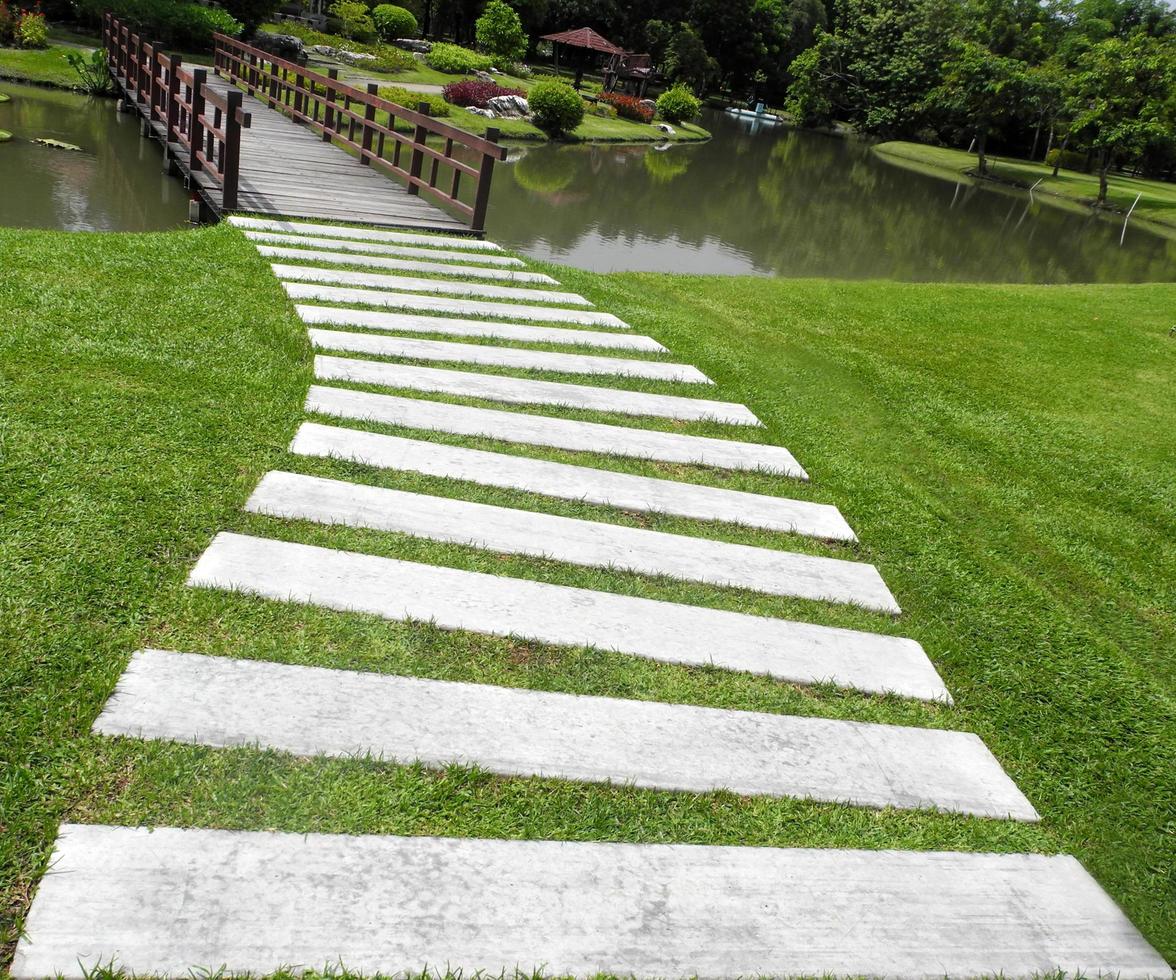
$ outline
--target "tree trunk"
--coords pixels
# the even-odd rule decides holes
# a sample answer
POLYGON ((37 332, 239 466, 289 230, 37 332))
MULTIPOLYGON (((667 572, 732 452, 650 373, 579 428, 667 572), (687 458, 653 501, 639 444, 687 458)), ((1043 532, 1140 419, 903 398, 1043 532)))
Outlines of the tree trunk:
POLYGON ((978 172, 980 176, 986 176, 988 172, 986 153, 986 132, 981 132, 977 134, 976 149, 978 160, 978 172))
POLYGON ((1054 144, 1055 136, 1055 126, 1051 124, 1048 135, 1047 144, 1043 158, 1043 162, 1047 161, 1054 144))
POLYGON ((1039 144, 1039 140, 1043 122, 1043 115, 1040 114, 1035 129, 1034 138, 1029 158, 1032 162, 1036 159, 1036 155, 1039 144))
POLYGON ((1096 203, 1101 205, 1106 203, 1108 191, 1108 173, 1112 160, 1112 153, 1109 147, 1104 152, 1099 171, 1099 192, 1098 199, 1096 203))
POLYGON ((1062 159, 1066 151, 1070 139, 1070 135, 1068 132, 1063 139, 1063 141, 1059 151, 1058 157, 1053 168, 1052 175, 1053 177, 1057 177, 1058 175, 1062 159))

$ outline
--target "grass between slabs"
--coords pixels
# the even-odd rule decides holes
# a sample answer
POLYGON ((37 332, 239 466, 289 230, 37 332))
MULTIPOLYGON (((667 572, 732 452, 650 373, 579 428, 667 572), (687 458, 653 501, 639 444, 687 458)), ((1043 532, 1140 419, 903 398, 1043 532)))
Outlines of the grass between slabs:
MULTIPOLYGON (((218 228, 150 236, 2 231, 0 474, 4 487, 0 600, 1 897, 11 945, 61 820, 291 830, 770 845, 1060 851, 1075 853, 1168 958, 1176 956, 1176 900, 1172 895, 1173 653, 1176 643, 1175 341, 1167 338, 1176 286, 970 286, 594 274, 533 264, 660 341, 718 383, 681 392, 749 404, 767 430, 534 409, 530 411, 787 445, 813 476, 812 483, 367 426, 377 431, 838 504, 862 540, 854 546, 602 507, 286 454, 312 374, 306 332, 260 254, 234 228, 218 228), (570 692, 969 730, 979 733, 1044 817, 1038 827, 953 815, 508 778, 456 767, 441 771, 362 760, 301 760, 249 749, 225 750, 94 738, 87 733, 133 650, 144 646, 570 692), (217 530, 233 530, 553 582, 913 636, 924 644, 956 697, 955 709, 577 649, 570 650, 185 588, 186 572, 217 530), (492 503, 875 562, 906 612, 899 621, 864 610, 531 559, 389 534, 245 515, 240 508, 264 471, 280 468, 492 503)), ((592 377, 590 384, 646 387, 592 377)))

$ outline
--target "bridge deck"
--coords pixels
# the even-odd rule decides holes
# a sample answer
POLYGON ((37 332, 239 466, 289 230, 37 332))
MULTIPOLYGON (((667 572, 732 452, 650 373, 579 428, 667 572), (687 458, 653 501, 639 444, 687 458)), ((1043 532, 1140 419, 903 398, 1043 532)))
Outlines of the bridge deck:
MULTIPOLYGON (((244 94, 243 110, 252 116, 251 125, 241 142, 241 164, 237 212, 359 222, 382 226, 471 233, 467 224, 418 196, 409 194, 404 186, 376 168, 361 165, 357 159, 339 147, 324 142, 316 132, 294 122, 255 97, 244 94)), ((220 191, 210 180, 199 189, 215 211, 220 212, 220 191)), ((230 89, 230 82, 209 74, 207 85, 222 94, 230 89)), ((168 148, 183 170, 185 150, 177 143, 168 148)), ((158 138, 163 138, 164 128, 158 122, 151 127, 158 138)))

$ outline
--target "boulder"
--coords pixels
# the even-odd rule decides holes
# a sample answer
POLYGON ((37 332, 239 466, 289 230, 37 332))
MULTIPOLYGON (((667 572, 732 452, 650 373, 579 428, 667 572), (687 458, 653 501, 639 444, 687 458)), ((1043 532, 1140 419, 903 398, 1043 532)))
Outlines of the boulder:
POLYGON ((489 71, 477 70, 474 73, 475 77, 482 81, 489 82, 496 82, 493 76, 489 71))
POLYGON ((254 46, 285 60, 291 61, 301 64, 305 64, 307 60, 307 54, 302 40, 297 36, 285 34, 280 34, 258 31, 249 42, 254 46))
POLYGON ((336 58, 345 63, 353 65, 363 64, 377 60, 375 55, 362 52, 356 52, 348 50, 341 50, 336 53, 336 58))
POLYGON ((496 113, 492 110, 479 108, 475 106, 471 106, 466 110, 469 112, 476 115, 482 116, 489 119, 497 118, 496 113))
POLYGON ((656 112, 656 102, 649 98, 640 100, 640 105, 652 111, 656 112))
POLYGON ((672 136, 677 132, 668 124, 664 122, 657 124, 656 128, 667 135, 672 136))
POLYGON ((404 38, 394 39, 392 43, 401 49, 419 53, 427 53, 431 51, 432 46, 431 42, 423 39, 404 38))
POLYGON ((504 95, 494 97, 488 100, 487 107, 499 116, 506 118, 520 118, 530 115, 529 103, 525 97, 514 95, 504 95))

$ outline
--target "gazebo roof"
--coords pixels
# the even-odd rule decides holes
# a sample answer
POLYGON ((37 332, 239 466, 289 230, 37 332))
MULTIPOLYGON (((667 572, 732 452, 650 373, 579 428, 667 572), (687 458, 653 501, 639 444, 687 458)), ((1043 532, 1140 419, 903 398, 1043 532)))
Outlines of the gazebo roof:
POLYGON ((613 44, 591 28, 581 28, 543 36, 541 39, 573 47, 584 48, 608 54, 619 54, 624 53, 623 49, 613 44))

